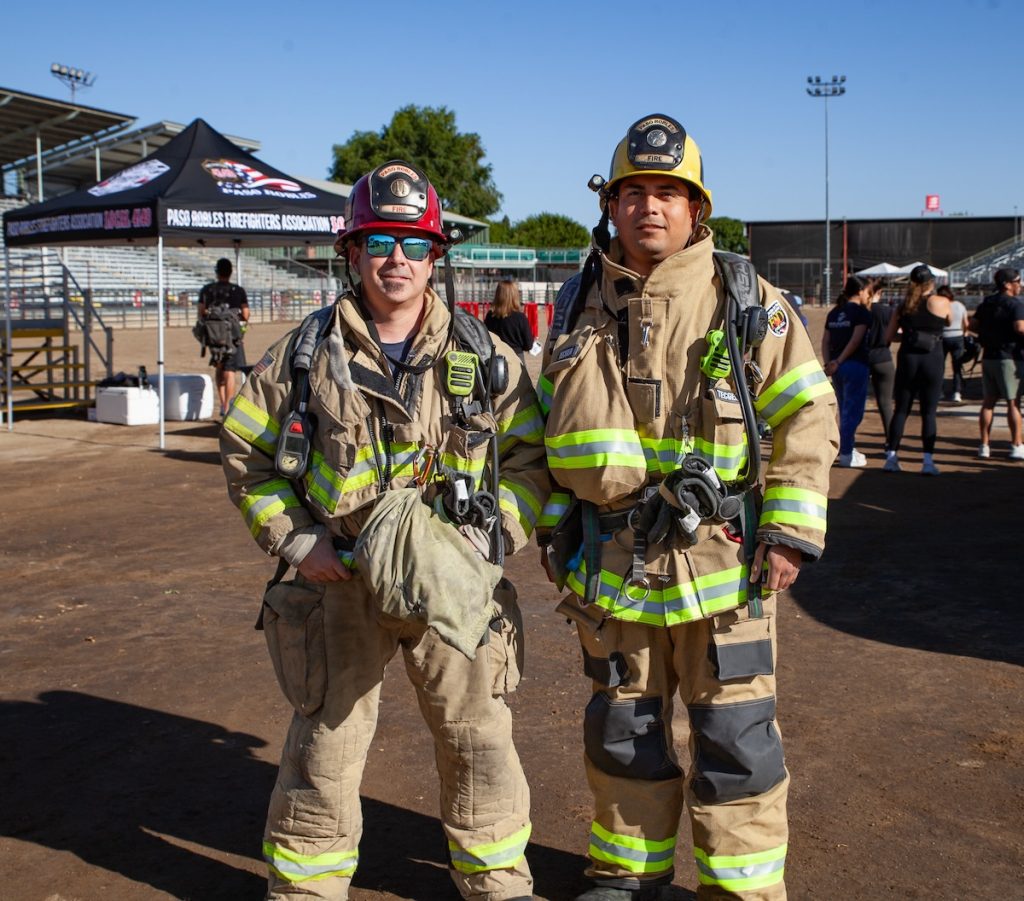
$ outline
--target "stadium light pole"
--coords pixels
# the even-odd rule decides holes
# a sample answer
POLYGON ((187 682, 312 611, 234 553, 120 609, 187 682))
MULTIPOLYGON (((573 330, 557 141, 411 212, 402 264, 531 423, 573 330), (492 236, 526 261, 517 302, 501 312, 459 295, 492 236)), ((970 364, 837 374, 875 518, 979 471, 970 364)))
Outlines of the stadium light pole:
POLYGON ((53 63, 50 68, 51 74, 71 89, 71 102, 75 103, 75 92, 78 87, 91 87, 96 78, 96 74, 58 63, 53 63))
POLYGON ((825 228, 824 302, 826 306, 831 299, 831 262, 829 196, 829 138, 828 99, 840 96, 846 93, 846 75, 833 75, 830 81, 822 81, 821 76, 807 76, 807 92, 808 96, 822 98, 825 102, 825 228))

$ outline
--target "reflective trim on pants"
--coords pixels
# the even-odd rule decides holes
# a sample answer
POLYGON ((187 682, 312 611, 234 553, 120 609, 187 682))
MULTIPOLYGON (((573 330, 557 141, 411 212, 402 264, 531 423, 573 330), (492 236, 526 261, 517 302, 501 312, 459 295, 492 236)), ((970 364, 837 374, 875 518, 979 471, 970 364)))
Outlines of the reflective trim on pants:
POLYGON ((605 829, 595 821, 592 825, 589 853, 592 858, 612 863, 625 869, 634 874, 658 874, 672 870, 676 843, 676 835, 662 840, 649 840, 633 836, 617 835, 605 829))
POLYGON ((314 855, 300 855, 268 841, 263 842, 263 855, 269 866, 276 874, 289 882, 319 880, 334 877, 348 877, 355 873, 358 862, 358 851, 331 852, 314 855))
POLYGON ((533 826, 528 824, 523 828, 505 839, 467 849, 460 848, 457 843, 450 841, 448 846, 453 867, 463 873, 471 874, 489 870, 511 868, 524 859, 525 851, 533 826))
POLYGON ((710 856, 698 848, 694 849, 699 881, 702 885, 716 885, 731 892, 742 892, 755 890, 783 882, 787 844, 766 851, 740 855, 724 856, 710 856))

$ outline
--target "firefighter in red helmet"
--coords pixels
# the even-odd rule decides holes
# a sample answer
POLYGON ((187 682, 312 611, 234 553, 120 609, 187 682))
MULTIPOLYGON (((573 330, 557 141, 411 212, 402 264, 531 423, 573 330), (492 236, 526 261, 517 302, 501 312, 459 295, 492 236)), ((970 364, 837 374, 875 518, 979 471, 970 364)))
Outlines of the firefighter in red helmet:
POLYGON ((431 276, 450 245, 437 194, 422 171, 405 161, 390 161, 356 181, 336 248, 344 256, 351 288, 275 345, 254 368, 225 422, 220 444, 230 493, 260 547, 281 562, 264 598, 261 620, 280 685, 295 709, 270 806, 262 849, 269 868, 268 899, 346 899, 357 864, 361 826, 359 783, 374 730, 384 668, 399 649, 432 738, 440 783, 441 816, 453 880, 465 899, 531 899, 532 879, 524 854, 531 831, 528 788, 511 738, 511 715, 503 696, 516 688, 522 663, 521 619, 513 586, 501 576, 503 556, 525 546, 548 493, 541 414, 530 381, 514 353, 500 342, 492 343, 484 327, 431 289, 431 276))

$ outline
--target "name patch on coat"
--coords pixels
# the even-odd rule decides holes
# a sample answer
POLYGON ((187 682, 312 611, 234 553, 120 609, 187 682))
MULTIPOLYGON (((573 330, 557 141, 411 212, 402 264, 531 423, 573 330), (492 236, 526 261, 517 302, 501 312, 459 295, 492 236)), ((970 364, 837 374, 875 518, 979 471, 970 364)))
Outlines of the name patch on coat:
POLYGON ((766 310, 768 318, 768 326, 771 333, 778 337, 782 337, 788 332, 788 317, 780 301, 776 300, 766 310))
POLYGON ((735 393, 729 390, 720 388, 715 388, 714 391, 719 400, 730 403, 739 403, 738 399, 735 393))
POLYGON ((574 344, 561 350, 557 356, 556 361, 560 362, 573 357, 579 353, 580 349, 578 345, 574 344))

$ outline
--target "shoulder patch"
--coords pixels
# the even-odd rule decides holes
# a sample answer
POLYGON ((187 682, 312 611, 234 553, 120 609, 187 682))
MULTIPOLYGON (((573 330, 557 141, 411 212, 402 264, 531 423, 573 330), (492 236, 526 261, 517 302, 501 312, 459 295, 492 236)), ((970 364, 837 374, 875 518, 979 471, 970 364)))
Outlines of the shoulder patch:
POLYGON ((267 369, 274 361, 272 353, 268 350, 258 362, 252 367, 252 375, 257 376, 267 369))
POLYGON ((779 300, 774 300, 767 309, 768 323, 770 332, 778 337, 784 337, 788 330, 788 317, 782 304, 779 300))

